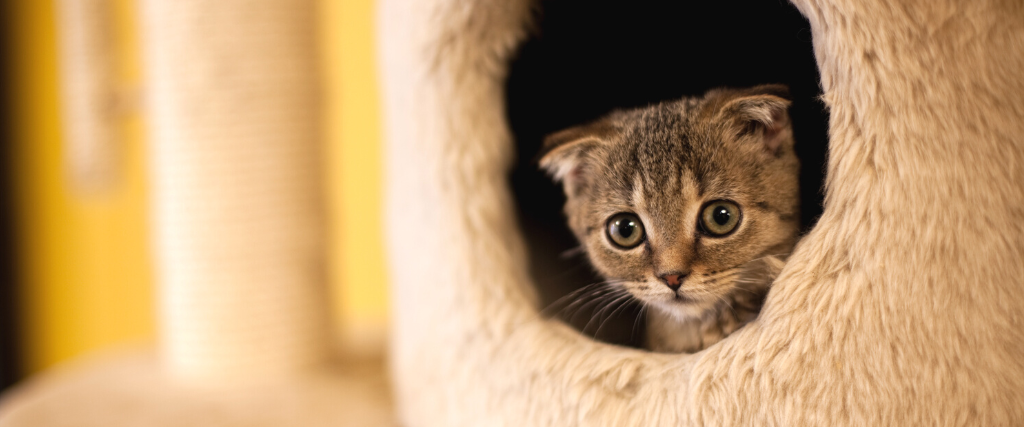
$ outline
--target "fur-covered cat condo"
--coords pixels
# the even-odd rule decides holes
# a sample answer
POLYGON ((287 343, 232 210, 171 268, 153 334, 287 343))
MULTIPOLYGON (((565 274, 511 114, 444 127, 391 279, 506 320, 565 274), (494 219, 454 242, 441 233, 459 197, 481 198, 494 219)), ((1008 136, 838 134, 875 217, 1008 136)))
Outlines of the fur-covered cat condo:
MULTIPOLYGON (((531 29, 533 3, 525 1, 384 0, 380 29, 387 124, 388 218, 393 303, 392 372, 401 422, 408 426, 726 425, 1015 425, 1024 420, 1024 244, 1024 7, 1009 1, 888 1, 798 0, 795 5, 808 18, 830 122, 824 213, 795 250, 769 295, 759 319, 722 342, 693 355, 657 354, 601 343, 543 315, 528 263, 529 254, 508 179, 516 151, 506 112, 506 80, 514 53, 531 29)), ((681 40, 678 54, 685 63, 684 49, 697 41, 681 40)))

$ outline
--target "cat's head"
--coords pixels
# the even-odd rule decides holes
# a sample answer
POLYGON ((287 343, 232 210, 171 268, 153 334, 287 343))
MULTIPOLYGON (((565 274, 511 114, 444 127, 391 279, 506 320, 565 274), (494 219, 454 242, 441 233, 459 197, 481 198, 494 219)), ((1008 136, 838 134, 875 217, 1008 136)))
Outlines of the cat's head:
POLYGON ((563 184, 567 199, 565 210, 571 228, 597 270, 641 300, 682 318, 700 316, 738 289, 764 291, 768 281, 751 280, 749 274, 765 256, 788 254, 797 238, 799 219, 798 168, 788 113, 788 90, 783 86, 771 85, 742 90, 719 89, 708 92, 703 98, 686 98, 640 109, 615 112, 595 122, 556 133, 546 139, 539 164, 563 184))

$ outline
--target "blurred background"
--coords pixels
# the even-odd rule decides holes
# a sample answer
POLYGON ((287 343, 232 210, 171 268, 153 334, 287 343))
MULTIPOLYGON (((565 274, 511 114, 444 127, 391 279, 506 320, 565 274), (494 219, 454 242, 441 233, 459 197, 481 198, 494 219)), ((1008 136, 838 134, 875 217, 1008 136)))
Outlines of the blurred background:
MULTIPOLYGON (((106 0, 99 9, 75 10, 73 1, 37 0, 7 0, 2 4, 2 100, 0 188, 0 391, 24 377, 88 352, 113 346, 154 343, 157 331, 152 249, 150 245, 146 123, 141 110, 142 54, 140 47, 139 0, 106 0), (77 31, 84 20, 103 29, 99 42, 86 47, 100 63, 110 102, 104 138, 84 142, 69 137, 68 109, 77 101, 61 82, 75 57, 60 49, 76 43, 62 38, 77 31)), ((373 53, 373 0, 318 1, 318 44, 324 120, 325 177, 329 214, 329 282, 332 323, 340 342, 371 355, 382 351, 386 321, 386 289, 381 238, 380 121, 373 53)))

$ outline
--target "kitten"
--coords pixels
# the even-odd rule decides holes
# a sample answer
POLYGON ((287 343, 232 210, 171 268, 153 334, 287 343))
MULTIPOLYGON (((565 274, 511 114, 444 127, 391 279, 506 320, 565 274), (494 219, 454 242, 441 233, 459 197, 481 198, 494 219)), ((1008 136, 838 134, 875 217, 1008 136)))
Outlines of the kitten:
POLYGON ((649 310, 647 344, 651 350, 669 352, 695 352, 715 343, 757 316, 768 288, 797 239, 799 218, 798 177, 799 163, 793 148, 794 143, 788 113, 788 89, 779 85, 765 85, 743 90, 716 89, 699 98, 688 98, 628 111, 616 111, 593 123, 558 132, 546 138, 539 164, 564 186, 568 223, 597 271, 644 303, 649 310))

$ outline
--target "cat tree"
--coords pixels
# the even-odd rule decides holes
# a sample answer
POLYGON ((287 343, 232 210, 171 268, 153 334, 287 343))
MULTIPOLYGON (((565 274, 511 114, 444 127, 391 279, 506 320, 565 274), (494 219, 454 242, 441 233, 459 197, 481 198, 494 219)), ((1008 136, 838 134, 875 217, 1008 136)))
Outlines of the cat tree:
POLYGON ((797 6, 810 21, 825 100, 830 109, 830 152, 825 213, 793 254, 769 295, 760 319, 720 343, 694 355, 658 355, 598 343, 539 315, 507 179, 513 144, 504 114, 503 89, 511 55, 527 30, 532 4, 528 1, 383 0, 381 32, 388 139, 388 226, 393 302, 392 368, 400 418, 405 426, 565 425, 1012 425, 1024 421, 1024 318, 1019 314, 1024 302, 1024 98, 1024 9, 1012 2, 882 1, 797 0, 797 6))

